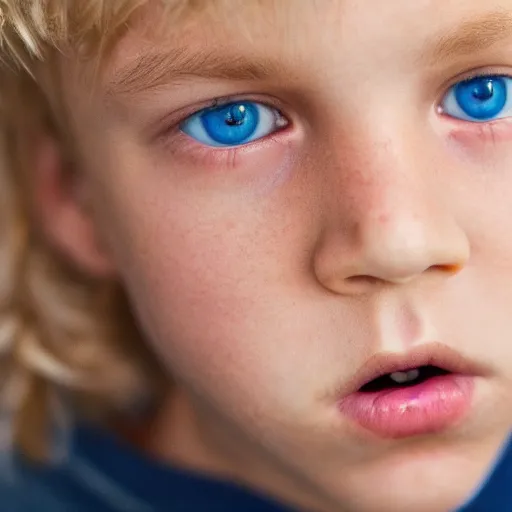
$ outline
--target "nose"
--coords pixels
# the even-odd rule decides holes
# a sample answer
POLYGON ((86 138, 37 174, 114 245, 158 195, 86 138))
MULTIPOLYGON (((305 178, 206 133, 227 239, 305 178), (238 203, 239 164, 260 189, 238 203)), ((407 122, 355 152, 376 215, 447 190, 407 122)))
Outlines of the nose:
MULTIPOLYGON (((428 163, 402 151, 390 151, 390 142, 379 150, 374 143, 371 156, 351 158, 345 151, 343 158, 344 166, 330 162, 329 166, 345 177, 337 180, 338 186, 332 186, 332 180, 326 193, 328 214, 314 254, 314 270, 318 281, 331 292, 344 295, 369 293, 377 285, 399 285, 432 275, 448 277, 458 272, 467 262, 470 250, 468 238, 451 207, 446 192, 437 181, 440 175, 435 169, 430 169, 428 163)), ((362 154, 359 149, 355 154, 362 154)))

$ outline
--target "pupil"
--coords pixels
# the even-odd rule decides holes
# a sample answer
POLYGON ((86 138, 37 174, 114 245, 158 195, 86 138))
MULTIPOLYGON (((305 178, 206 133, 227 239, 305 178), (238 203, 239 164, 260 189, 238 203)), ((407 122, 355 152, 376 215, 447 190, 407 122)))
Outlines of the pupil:
POLYGON ((491 99, 494 94, 494 88, 493 83, 490 79, 484 83, 481 83, 475 86, 472 93, 474 98, 481 101, 485 101, 491 99))
POLYGON ((237 105, 231 107, 226 117, 226 124, 230 126, 237 126, 242 125, 244 121, 246 116, 246 108, 242 105, 237 105))

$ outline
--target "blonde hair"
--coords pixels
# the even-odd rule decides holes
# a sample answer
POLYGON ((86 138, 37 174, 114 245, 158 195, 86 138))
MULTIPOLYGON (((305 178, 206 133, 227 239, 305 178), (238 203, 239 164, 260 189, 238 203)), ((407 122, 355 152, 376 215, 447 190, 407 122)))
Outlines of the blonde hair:
MULTIPOLYGON (((12 418, 12 442, 30 457, 43 458, 48 454, 46 433, 56 417, 63 399, 68 400, 73 409, 103 417, 132 408, 138 400, 153 395, 162 382, 162 373, 153 357, 146 349, 123 291, 117 283, 95 281, 75 270, 46 243, 35 222, 30 202, 31 186, 29 153, 31 137, 37 130, 55 130, 62 121, 42 83, 42 70, 49 71, 60 52, 86 49, 91 59, 100 58, 129 26, 130 19, 145 0, 0 0, 0 57, 2 64, 0 75, 0 394, 3 411, 12 418)), ((176 9, 190 2, 171 2, 176 9)))

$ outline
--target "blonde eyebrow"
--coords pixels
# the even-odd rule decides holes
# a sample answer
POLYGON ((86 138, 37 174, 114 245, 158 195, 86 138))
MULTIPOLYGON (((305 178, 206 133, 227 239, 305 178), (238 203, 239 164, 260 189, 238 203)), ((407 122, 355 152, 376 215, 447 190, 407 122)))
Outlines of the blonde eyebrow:
POLYGON ((214 51, 191 52, 188 48, 178 48, 168 52, 162 51, 149 52, 141 55, 128 64, 117 70, 107 84, 107 94, 112 95, 135 94, 139 92, 150 90, 161 85, 193 78, 212 79, 236 81, 246 81, 263 80, 280 72, 275 62, 259 60, 250 60, 242 56, 234 57, 214 51))
POLYGON ((450 59, 467 56, 483 51, 508 38, 512 37, 512 14, 504 11, 497 11, 485 15, 481 18, 464 21, 452 31, 447 34, 442 34, 436 38, 430 50, 425 53, 426 60, 431 64, 435 64, 450 59))

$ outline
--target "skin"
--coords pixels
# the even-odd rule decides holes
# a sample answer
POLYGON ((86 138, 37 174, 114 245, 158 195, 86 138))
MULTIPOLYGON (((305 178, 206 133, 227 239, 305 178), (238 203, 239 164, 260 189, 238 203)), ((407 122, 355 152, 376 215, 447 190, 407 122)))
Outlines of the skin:
POLYGON ((86 271, 101 278, 115 276, 125 285, 147 339, 176 381, 154 425, 151 451, 164 460, 241 482, 305 511, 446 512, 466 499, 488 469, 512 424, 512 315, 512 173, 512 119, 480 125, 444 116, 436 110, 449 87, 471 70, 512 73, 512 35, 483 50, 428 59, 430 42, 494 10, 512 10, 512 1, 426 0, 300 2, 284 0, 253 5, 243 1, 229 11, 221 4, 211 13, 195 14, 165 34, 149 36, 143 27, 154 26, 157 9, 149 3, 136 27, 121 40, 92 94, 68 61, 63 94, 73 114, 70 125, 79 148, 78 196, 59 179, 63 169, 58 142, 42 137, 35 164, 41 219, 49 239, 86 271), (383 440, 358 428, 337 410, 338 392, 375 353, 403 353, 428 343, 441 343, 490 368, 487 376, 477 379, 473 407, 463 423, 439 434, 402 440, 383 440), (211 149, 180 133, 178 123, 213 99, 233 95, 276 106, 290 122, 286 129, 237 150, 211 149), (227 62, 241 57, 276 68, 263 79, 168 77, 152 89, 138 92, 112 85, 137 55, 155 48, 170 51, 183 44, 189 52, 215 48, 227 62))

